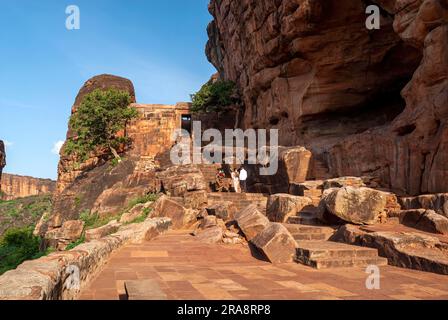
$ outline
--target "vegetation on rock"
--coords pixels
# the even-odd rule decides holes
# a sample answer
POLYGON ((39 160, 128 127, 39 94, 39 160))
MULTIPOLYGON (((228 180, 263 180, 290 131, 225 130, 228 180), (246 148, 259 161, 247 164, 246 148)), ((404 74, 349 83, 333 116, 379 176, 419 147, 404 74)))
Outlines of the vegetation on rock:
POLYGON ((51 195, 44 195, 42 196, 35 196, 13 200, 7 201, 0 201, 0 236, 7 230, 13 228, 19 228, 28 227, 37 223, 43 214, 52 210, 52 200, 51 195))
POLYGON ((236 86, 234 82, 230 81, 216 80, 218 81, 210 81, 203 86, 197 93, 191 95, 192 105, 191 112, 196 113, 200 113, 219 112, 226 111, 228 107, 235 104, 239 102, 239 98, 237 98, 236 92, 236 86))
POLYGON ((12 229, 8 229, 0 240, 0 275, 9 270, 14 269, 19 265, 25 261, 39 258, 49 253, 51 249, 46 252, 40 252, 40 238, 33 235, 33 227, 31 227, 12 229))
POLYGON ((114 89, 104 90, 97 89, 85 96, 79 107, 71 117, 69 125, 71 130, 75 133, 75 137, 67 140, 64 151, 67 155, 75 154, 80 160, 85 161, 91 152, 100 149, 110 150, 116 159, 120 159, 117 150, 120 146, 129 143, 129 138, 118 133, 124 130, 127 124, 138 116, 138 110, 128 107, 132 102, 132 98, 128 92, 114 89))

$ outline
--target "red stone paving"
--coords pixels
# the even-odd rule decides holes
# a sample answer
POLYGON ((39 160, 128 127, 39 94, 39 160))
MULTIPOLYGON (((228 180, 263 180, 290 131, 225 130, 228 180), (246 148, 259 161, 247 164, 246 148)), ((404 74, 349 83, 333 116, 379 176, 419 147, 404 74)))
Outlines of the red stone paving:
POLYGON ((258 300, 306 300, 348 299, 352 300, 363 299, 368 300, 401 299, 448 299, 448 276, 386 266, 381 266, 381 290, 368 290, 365 285, 367 275, 364 268, 317 270, 295 263, 273 265, 253 257, 248 247, 239 245, 235 246, 217 244, 213 245, 202 243, 185 232, 172 231, 150 242, 137 245, 128 245, 114 253, 104 268, 93 282, 81 292, 80 300, 115 300, 125 298, 124 282, 128 280, 155 280, 168 299, 181 300, 200 300, 207 299, 214 300, 239 299, 258 300))

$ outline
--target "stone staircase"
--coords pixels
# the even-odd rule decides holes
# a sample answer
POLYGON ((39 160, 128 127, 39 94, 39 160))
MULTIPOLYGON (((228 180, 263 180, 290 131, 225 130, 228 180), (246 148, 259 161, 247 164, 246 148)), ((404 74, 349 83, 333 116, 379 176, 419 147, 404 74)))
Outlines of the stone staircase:
POLYGON ((227 201, 234 203, 237 209, 237 210, 241 210, 252 204, 256 204, 261 213, 266 214, 266 210, 268 195, 255 193, 232 193, 220 192, 222 193, 214 192, 210 192, 208 195, 208 205, 210 206, 221 203, 227 201))
POLYGON ((296 261, 317 269, 339 268, 356 267, 365 267, 369 265, 382 266, 388 264, 388 260, 378 256, 378 251, 375 249, 360 247, 329 241, 297 241, 298 246, 297 250, 296 261))
MULTIPOLYGON (((302 264, 318 269, 358 267, 365 267, 369 265, 373 265, 380 266, 389 264, 387 259, 379 257, 376 249, 361 247, 330 241, 329 240, 336 230, 336 228, 325 226, 309 225, 302 223, 304 218, 299 215, 291 219, 297 223, 290 223, 284 224, 296 241, 298 246, 296 253, 295 261, 302 264)), ((305 222, 311 222, 308 220, 305 218, 305 222)), ((315 216, 310 219, 313 220, 315 216)))

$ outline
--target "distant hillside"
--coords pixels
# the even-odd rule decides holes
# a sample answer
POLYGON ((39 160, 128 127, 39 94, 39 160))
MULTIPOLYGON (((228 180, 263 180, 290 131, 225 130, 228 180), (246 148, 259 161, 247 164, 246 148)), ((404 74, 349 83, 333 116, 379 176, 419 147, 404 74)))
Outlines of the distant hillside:
POLYGON ((52 207, 51 195, 47 195, 33 196, 25 198, 7 201, 0 201, 0 236, 7 230, 11 228, 19 228, 31 226, 36 224, 45 212, 50 212, 52 207))

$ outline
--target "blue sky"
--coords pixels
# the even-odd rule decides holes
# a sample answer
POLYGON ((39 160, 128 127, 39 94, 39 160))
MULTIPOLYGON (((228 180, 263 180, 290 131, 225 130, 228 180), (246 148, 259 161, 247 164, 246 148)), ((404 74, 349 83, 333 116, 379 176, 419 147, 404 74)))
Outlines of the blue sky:
POLYGON ((141 103, 173 103, 189 100, 189 94, 196 91, 216 71, 206 58, 204 52, 207 39, 206 26, 212 18, 207 11, 208 0, 45 0, 38 1, 24 0, 6 1, 0 0, 0 40, 2 44, 0 51, 0 138, 7 143, 7 166, 4 172, 56 179, 59 156, 52 152, 56 143, 65 139, 70 109, 78 91, 85 81, 94 75, 106 73, 122 76, 132 80, 136 89, 137 101, 141 103), (68 5, 78 5, 81 15, 81 29, 69 31, 65 28, 66 15, 65 10, 68 5))

